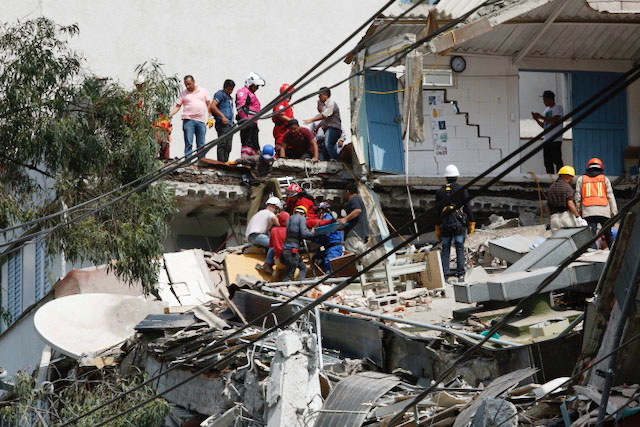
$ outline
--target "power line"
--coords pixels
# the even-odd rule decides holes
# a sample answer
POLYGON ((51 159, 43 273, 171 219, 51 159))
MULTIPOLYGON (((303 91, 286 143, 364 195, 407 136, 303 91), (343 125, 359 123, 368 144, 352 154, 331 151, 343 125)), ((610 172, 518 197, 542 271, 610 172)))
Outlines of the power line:
MULTIPOLYGON (((225 134, 224 138, 228 138, 258 119, 284 99, 296 93, 340 62, 348 53, 343 55, 323 70, 314 76, 310 80, 295 88, 304 79, 355 36, 395 1, 390 0, 351 34, 292 84, 295 89, 287 93, 280 94, 249 120, 235 127, 229 132, 225 134)), ((50 219, 64 214, 68 214, 77 207, 85 206, 107 196, 122 190, 146 178, 142 184, 126 194, 115 199, 117 201, 121 200, 142 189, 171 172, 195 159, 201 153, 206 153, 223 139, 219 137, 199 148, 189 157, 185 156, 176 160, 152 173, 146 175, 105 194, 71 208, 50 215, 44 218, 50 219)), ((41 235, 49 234, 60 227, 78 221, 74 220, 39 232, 1 244, 1 247, 27 242, 41 235)), ((392 25, 426 0, 419 0, 409 8, 379 29, 379 34, 385 31, 392 25)), ((45 219, 37 219, 27 223, 0 230, 0 233, 32 225, 43 221, 45 219)), ((351 52, 361 49, 366 40, 362 40, 351 52)), ((88 214, 97 212, 100 206, 88 214)), ((106 208, 113 203, 106 203, 106 208)), ((303 98, 307 99, 316 93, 303 98)), ((81 219, 88 215, 82 215, 81 219)))
MULTIPOLYGON (((463 191, 494 170, 501 166, 518 153, 530 147, 544 135, 556 129, 566 118, 570 117, 587 106, 591 102, 613 87, 617 84, 621 83, 624 77, 630 76, 632 72, 638 70, 636 67, 595 95, 568 114, 560 121, 542 132, 535 138, 509 155, 492 167, 475 178, 465 185, 461 187, 458 191, 463 191)), ((337 270, 334 274, 361 259, 365 256, 378 248, 395 236, 402 230, 412 225, 415 220, 409 222, 401 227, 397 231, 354 259, 346 265, 337 270)), ((492 185, 520 164, 528 159, 543 148, 539 146, 523 158, 518 161, 481 188, 478 193, 492 185)), ((315 283, 283 303, 285 305, 291 302, 332 276, 330 275, 315 283)), ((596 106, 589 110, 584 114, 562 130, 563 131, 569 129, 579 122, 610 98, 606 98, 596 106)), ((237 331, 222 339, 215 342, 214 345, 231 338, 236 335, 237 331)), ((416 220, 425 216, 434 210, 432 209, 417 217, 416 220)), ((129 390, 111 400, 113 401, 134 390, 129 390)), ((330 291, 332 295, 341 289, 333 289, 330 291)), ((617 90, 621 90, 631 82, 628 82, 617 90)), ((465 203, 475 197, 475 195, 462 202, 465 203)), ((399 245, 392 253, 404 245, 399 245)), ((479 344, 484 344, 485 340, 479 344)), ((247 328, 245 327, 239 331, 247 328)))
MULTIPOLYGON (((186 379, 170 388, 165 390, 144 402, 138 404, 111 418, 100 424, 101 425, 138 408, 143 406, 155 398, 159 397, 184 384, 207 370, 214 368, 219 364, 223 363, 230 359, 248 346, 262 339, 267 336, 272 332, 296 320, 304 314, 334 295, 345 287, 360 275, 365 273, 406 245, 403 243, 398 245, 391 251, 348 279, 340 285, 338 285, 310 304, 304 307, 293 315, 256 337, 244 346, 229 354, 224 358, 212 363, 186 379)), ((480 189, 478 193, 492 185, 521 163, 527 160, 543 148, 542 144, 534 149, 513 165, 494 178, 480 189)), ((566 127, 568 129, 577 124, 602 105, 611 97, 615 95, 615 92, 604 99, 566 127)), ((567 266, 572 262, 568 259, 563 262, 554 273, 540 285, 538 292, 549 284, 567 266)), ((329 276, 326 277, 302 291, 281 305, 286 305, 309 290, 326 280, 329 276)), ((490 337, 500 326, 496 325, 485 338, 469 351, 473 351, 486 342, 490 337)), ((596 240, 595 239, 580 248, 584 252, 596 240)), ((420 234, 415 232, 406 242, 414 241, 420 234)), ((621 210, 620 215, 631 207, 631 202, 621 210)), ((476 196, 471 196, 462 201, 462 205, 476 196)), ((356 258, 358 260, 374 249, 373 248, 356 258)), ((214 345, 216 345, 229 338, 225 338, 215 342, 214 345)), ((411 221, 399 229, 402 229, 412 224, 411 221)), ((580 255, 576 251, 575 258, 580 255)), ((639 196, 635 202, 640 200, 639 196)), ((622 90, 623 86, 617 90, 622 90)), ((463 357, 469 352, 468 350, 463 357)), ((606 223, 603 227, 607 227, 606 223)))

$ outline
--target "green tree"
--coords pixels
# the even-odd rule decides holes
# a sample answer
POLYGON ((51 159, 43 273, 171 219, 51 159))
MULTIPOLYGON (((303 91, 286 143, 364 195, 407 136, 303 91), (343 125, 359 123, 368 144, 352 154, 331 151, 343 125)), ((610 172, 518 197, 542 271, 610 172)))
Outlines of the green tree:
MULTIPOLYGON (((3 148, 0 152, 0 226, 4 227, 73 206, 115 189, 153 171, 161 165, 156 156, 158 149, 153 124, 159 113, 166 113, 179 91, 179 81, 174 77, 167 77, 156 62, 148 62, 137 67, 136 71, 146 79, 142 88, 128 90, 115 80, 94 76, 83 66, 84 60, 69 47, 69 40, 78 33, 78 26, 60 26, 45 17, 15 24, 0 26, 0 138, 3 148)), ((163 183, 155 183, 120 202, 47 235, 46 242, 50 254, 64 252, 67 259, 75 262, 88 261, 96 265, 108 263, 117 275, 131 283, 140 281, 148 293, 157 281, 157 258, 162 252, 162 241, 168 230, 168 221, 175 211, 173 195, 163 183)), ((82 210, 40 224, 38 229, 47 229, 87 211, 82 210)), ((121 190, 109 198, 122 194, 127 190, 121 190)), ((103 200, 87 207, 97 207, 103 200)))

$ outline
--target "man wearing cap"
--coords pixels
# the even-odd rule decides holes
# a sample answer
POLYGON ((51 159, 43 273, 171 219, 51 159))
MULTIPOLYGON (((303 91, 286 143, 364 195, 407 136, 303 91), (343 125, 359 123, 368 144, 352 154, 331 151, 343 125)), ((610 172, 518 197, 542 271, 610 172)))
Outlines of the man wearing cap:
MULTIPOLYGON (((577 210, 586 221, 594 234, 598 233, 598 225, 602 225, 618 212, 617 205, 610 180, 604 174, 604 164, 599 158, 592 158, 587 162, 585 174, 577 178, 576 185, 575 194, 574 198, 577 210)), ((613 240, 610 227, 600 232, 604 237, 608 247, 612 248, 613 240)))
MULTIPOLYGON (((231 96, 235 86, 235 81, 228 79, 223 82, 223 89, 219 90, 215 93, 212 101, 209 107, 209 111, 215 118, 215 128, 219 138, 220 138, 234 127, 233 114, 233 102, 231 96)), ((226 162, 229 160, 229 155, 232 149, 232 136, 220 140, 217 146, 217 161, 226 162)))
POLYGON ((575 169, 571 166, 563 166, 558 172, 558 178, 555 182, 551 184, 547 192, 547 199, 548 211, 550 218, 551 229, 556 230, 561 228, 581 226, 583 221, 580 217, 574 202, 574 190, 572 185, 575 175, 575 169))
MULTIPOLYGON (((275 142, 275 146, 277 155, 280 155, 281 150, 282 140, 287 131, 287 126, 290 120, 294 118, 293 110, 290 106, 291 95, 289 95, 274 107, 273 112, 277 113, 271 118, 274 123, 273 135, 275 142)), ((289 93, 293 91, 293 89, 289 84, 285 83, 281 85, 279 93, 280 92, 281 96, 285 92, 289 93)))
POLYGON ((299 251, 300 247, 304 240, 313 237, 315 233, 307 228, 305 216, 307 212, 306 206, 296 206, 287 224, 286 237, 283 248, 282 257, 282 261, 287 269, 283 280, 288 281, 292 280, 296 270, 300 270, 297 280, 303 280, 306 276, 307 267, 300 256, 299 251))
POLYGON ((282 202, 276 197, 270 197, 266 203, 266 208, 261 210, 252 216, 246 227, 245 236, 249 242, 268 249, 269 247, 269 232, 272 227, 277 227, 279 222, 276 216, 278 210, 282 208, 282 202))
POLYGON ((254 216, 260 207, 265 196, 272 192, 279 200, 282 196, 278 180, 271 177, 271 173, 274 159, 274 147, 271 145, 265 145, 259 154, 248 156, 244 156, 234 161, 226 162, 227 165, 234 165, 234 164, 250 166, 250 177, 249 181, 250 189, 249 193, 250 201, 250 207, 247 216, 248 221, 254 216))
MULTIPOLYGON (((193 147, 193 140, 195 135, 197 147, 199 151, 205 144, 206 130, 206 120, 208 108, 211 100, 207 90, 196 85, 193 76, 187 74, 184 79, 185 90, 181 93, 180 97, 168 115, 172 117, 183 107, 182 119, 183 123, 183 131, 185 147, 184 151, 185 157, 189 157, 192 153, 193 147)), ((199 152, 197 157, 202 158, 206 155, 203 152, 199 152)))
POLYGON ((306 128, 300 127, 298 120, 293 119, 289 121, 287 126, 288 130, 282 139, 282 144, 280 150, 280 157, 283 157, 297 159, 306 159, 311 158, 312 162, 318 162, 318 144, 312 132, 306 128))
MULTIPOLYGON (((543 136, 544 145, 543 150, 544 163, 547 174, 554 174, 554 165, 556 171, 563 167, 562 154, 562 135, 559 131, 562 127, 561 123, 556 129, 543 136)), ((549 90, 543 91, 543 102, 546 107, 542 114, 536 112, 532 112, 533 119, 544 129, 548 129, 560 120, 564 113, 562 105, 555 103, 555 93, 549 90)))

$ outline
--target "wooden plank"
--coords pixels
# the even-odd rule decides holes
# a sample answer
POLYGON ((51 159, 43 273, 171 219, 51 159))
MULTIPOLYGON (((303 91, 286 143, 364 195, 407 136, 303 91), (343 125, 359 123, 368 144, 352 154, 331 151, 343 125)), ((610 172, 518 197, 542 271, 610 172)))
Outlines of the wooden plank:
POLYGON ((263 264, 265 258, 265 254, 227 254, 224 261, 226 274, 227 285, 231 284, 236 282, 237 275, 242 274, 252 275, 266 281, 271 280, 270 276, 254 268, 259 264, 263 264))
MULTIPOLYGON (((344 265, 351 261, 357 255, 349 253, 339 257, 335 258, 330 261, 331 267, 334 272, 339 268, 344 265)), ((355 263, 341 271, 336 274, 335 277, 349 277, 357 273, 356 265, 355 263)))
POLYGON ((181 252, 169 253, 164 254, 164 260, 169 279, 174 292, 179 300, 181 305, 199 305, 210 300, 209 295, 214 289, 208 266, 206 264, 202 250, 190 250, 181 252))
POLYGON ((427 266, 426 271, 420 273, 421 284, 428 289, 432 290, 435 289, 440 289, 444 287, 445 280, 440 258, 440 250, 432 251, 425 253, 424 261, 425 259, 427 266))

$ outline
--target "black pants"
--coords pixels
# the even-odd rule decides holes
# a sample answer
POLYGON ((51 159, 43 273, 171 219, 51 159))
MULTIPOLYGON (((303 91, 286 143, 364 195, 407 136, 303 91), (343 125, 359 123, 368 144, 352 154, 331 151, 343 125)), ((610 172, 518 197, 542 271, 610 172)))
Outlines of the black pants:
MULTIPOLYGON (((229 155, 232 149, 232 136, 223 139, 218 143, 217 148, 217 160, 221 162, 227 162, 229 159, 229 155)), ((220 139, 225 133, 229 132, 232 128, 230 124, 225 125, 220 122, 216 122, 215 128, 220 139)))
POLYGON ((245 128, 240 131, 241 145, 249 147, 259 152, 260 148, 258 138, 258 133, 259 131, 257 123, 254 122, 245 128))
POLYGON ((295 273, 296 269, 300 269, 299 270, 298 280, 303 280, 306 276, 306 272, 307 268, 305 264, 302 260, 299 253, 293 253, 291 249, 284 249, 282 254, 281 261, 285 264, 286 272, 283 281, 291 281, 295 273))
MULTIPOLYGON (((613 243, 613 239, 610 227, 609 229, 603 230, 598 231, 598 226, 603 224, 610 219, 603 216, 590 216, 583 218, 587 221, 588 225, 594 234, 604 235, 607 245, 611 250, 613 243)), ((595 243, 593 247, 595 248, 595 243)))
POLYGON ((547 173, 552 174, 556 173, 563 166, 562 153, 562 141, 548 141, 544 143, 543 149, 544 165, 547 173), (554 164, 556 169, 554 170, 554 164))

